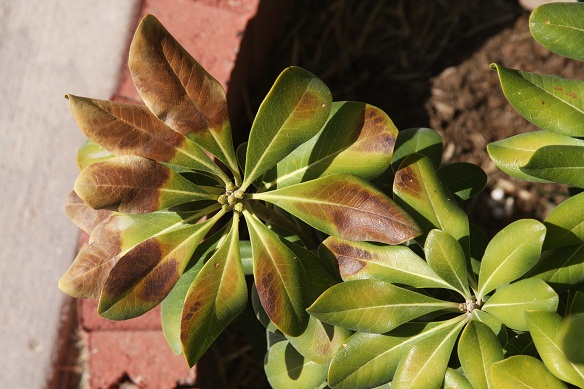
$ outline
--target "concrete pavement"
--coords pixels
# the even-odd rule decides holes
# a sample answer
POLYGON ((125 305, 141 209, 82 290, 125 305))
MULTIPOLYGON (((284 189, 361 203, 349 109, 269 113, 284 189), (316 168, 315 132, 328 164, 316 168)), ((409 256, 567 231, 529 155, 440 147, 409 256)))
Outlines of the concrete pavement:
POLYGON ((0 6, 0 291, 0 388, 43 388, 50 377, 61 308, 66 296, 57 289, 57 281, 73 259, 79 230, 67 220, 63 210, 63 202, 77 175, 75 163, 76 150, 84 138, 75 123, 63 94, 70 93, 107 99, 114 92, 133 26, 129 26, 139 0, 1 0, 0 6))

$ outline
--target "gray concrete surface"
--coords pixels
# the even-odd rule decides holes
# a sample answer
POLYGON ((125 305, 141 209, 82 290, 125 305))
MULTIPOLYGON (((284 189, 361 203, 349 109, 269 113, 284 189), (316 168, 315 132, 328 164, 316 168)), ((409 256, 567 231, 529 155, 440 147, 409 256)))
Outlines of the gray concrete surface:
POLYGON ((63 202, 77 175, 75 160, 76 150, 84 139, 70 114, 68 104, 62 95, 69 93, 108 99, 116 86, 132 27, 131 22, 138 0, 0 0, 0 388, 43 388, 50 373, 59 321, 59 313, 65 297, 57 288, 57 281, 73 259, 78 229, 68 221, 63 210, 63 202))

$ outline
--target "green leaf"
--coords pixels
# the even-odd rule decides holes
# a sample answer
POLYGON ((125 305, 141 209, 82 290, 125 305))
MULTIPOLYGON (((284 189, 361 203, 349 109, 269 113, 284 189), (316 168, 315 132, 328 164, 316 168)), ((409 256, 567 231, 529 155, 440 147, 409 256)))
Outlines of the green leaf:
POLYGON ((137 90, 148 108, 169 127, 190 139, 211 153, 228 166, 238 180, 239 173, 232 141, 231 127, 229 121, 225 91, 218 81, 210 75, 187 53, 154 16, 146 15, 139 24, 132 41, 130 48, 128 65, 137 90))
POLYGON ((351 336, 343 347, 336 352, 331 362, 328 377, 328 384, 337 389, 345 389, 368 388, 383 384, 391 381, 398 365, 404 354, 419 342, 437 333, 446 328, 452 328, 461 318, 457 318, 442 322, 423 323, 411 322, 404 324, 385 334, 374 334, 362 332, 357 332, 351 336))
POLYGON ((584 364, 584 339, 582 336, 582 328, 584 328, 584 313, 580 313, 576 314, 569 314, 564 320, 558 334, 558 342, 567 358, 569 360, 574 363, 584 364))
POLYGON ((541 75, 507 68, 493 63, 490 67, 498 72, 504 95, 511 104, 524 118, 543 129, 560 134, 577 137, 584 137, 584 81, 577 81, 564 79, 558 76, 541 75))
POLYGON ((545 219, 544 224, 548 230, 544 241, 543 249, 546 250, 579 244, 584 242, 584 192, 567 199, 558 205, 545 219))
POLYGON ((561 183, 572 185, 577 187, 584 188, 584 146, 544 146, 536 151, 526 165, 520 168, 521 170, 529 175, 542 178, 546 180, 561 183))
POLYGON ((318 364, 305 358, 301 355, 286 341, 281 341, 271 346, 268 351, 265 358, 264 365, 265 373, 272 388, 277 389, 286 389, 293 388, 304 389, 321 388, 326 380, 327 368, 327 364, 318 364))
POLYGON ((194 365, 215 340, 244 309, 247 302, 247 287, 241 264, 238 242, 239 238, 238 227, 239 213, 234 212, 231 230, 217 250, 201 270, 190 287, 186 296, 181 321, 181 338, 184 354, 190 367, 194 365))
MULTIPOLYGON (((460 243, 466 254, 469 248, 469 230, 468 217, 442 182, 433 164, 430 159, 419 154, 414 154, 404 160, 396 174, 393 189, 398 201, 404 208, 420 225, 426 234, 431 230, 437 228, 449 233, 460 243)), ((424 242, 425 236, 419 237, 419 242, 424 242)))
POLYGON ((363 103, 353 102, 333 102, 329 118, 321 131, 308 141, 297 148, 264 175, 261 191, 283 187, 317 178, 327 174, 340 173, 349 173, 365 178, 373 178, 385 171, 389 165, 398 131, 389 117, 380 109, 363 103))
POLYGON ((281 73, 272 88, 259 108, 250 133, 246 155, 244 181, 240 189, 245 190, 253 181, 299 146, 314 136, 322 127, 329 115, 332 103, 332 98, 329 90, 322 81, 306 70, 296 67, 289 67, 281 73))
POLYGON ((82 145, 79 149, 77 155, 77 164, 80 171, 84 170, 87 167, 95 163, 105 161, 114 157, 114 155, 108 150, 96 143, 90 139, 87 139, 82 145))
POLYGON ((183 166, 211 173, 221 178, 227 183, 229 179, 198 145, 188 139, 183 135, 171 129, 150 112, 146 106, 67 95, 76 121, 78 125, 88 137, 116 155, 135 155, 175 165, 183 166))
POLYGON ((456 239, 446 232, 435 229, 430 231, 425 242, 424 250, 426 255, 426 260, 431 268, 436 274, 450 285, 451 289, 456 291, 466 299, 471 299, 471 295, 468 284, 468 279, 467 264, 464 251, 456 239))
POLYGON ((71 191, 67 197, 65 203, 65 211, 70 220, 87 233, 90 234, 93 229, 99 224, 113 214, 113 211, 105 209, 95 210, 88 205, 79 197, 75 191, 71 191))
MULTIPOLYGON (((582 291, 578 290, 571 290, 571 292, 574 291, 573 295, 569 301, 569 307, 567 313, 570 314, 577 314, 584 313, 584 294, 582 291)), ((584 285, 580 285, 580 286, 584 286, 584 285)))
POLYGON ((503 346, 506 346, 508 341, 508 336, 507 329, 501 320, 495 316, 489 313, 479 309, 474 309, 472 312, 472 320, 479 321, 484 324, 488 326, 491 330, 497 337, 499 339, 499 343, 503 346))
POLYGON ((195 249, 204 237, 225 212, 221 211, 210 219, 197 224, 182 222, 155 235, 138 244, 122 255, 110 272, 101 291, 98 312, 101 316, 111 320, 123 320, 139 316, 158 305, 170 292, 183 272, 195 249))
POLYGON ((547 131, 537 131, 517 135, 486 145, 491 159, 502 170, 511 176, 527 181, 542 182, 550 182, 542 178, 530 175, 525 172, 521 168, 527 164, 537 150, 545 146, 560 145, 584 146, 584 141, 566 136, 547 131))
POLYGON ((298 184, 268 192, 253 194, 253 199, 264 200, 272 203, 285 210, 317 229, 331 235, 350 240, 365 241, 375 241, 392 244, 398 244, 411 239, 419 234, 419 230, 414 220, 389 198, 362 179, 355 176, 342 174, 334 174, 304 183, 298 184))
POLYGON ((449 288, 448 284, 435 273, 425 261, 413 252, 410 248, 403 246, 380 245, 363 242, 352 242, 329 236, 323 243, 323 248, 318 252, 322 256, 330 256, 337 262, 341 277, 345 281, 370 278, 419 288, 449 288))
POLYGON ((528 355, 540 358, 539 357, 538 353, 532 338, 528 331, 519 331, 510 329, 508 332, 508 339, 507 343, 504 347, 505 357, 517 355, 528 355))
POLYGON ((500 288, 490 298, 482 307, 483 310, 497 317, 508 327, 518 330, 527 330, 524 312, 528 310, 538 310, 550 312, 554 312, 558 309, 559 298, 556 292, 550 286, 540 279, 534 278, 528 278, 500 288))
POLYGON ((551 312, 530 311, 526 313, 526 319, 529 330, 541 359, 552 374, 562 380, 570 383, 579 387, 584 387, 584 364, 577 364, 569 361, 563 353, 559 339, 559 333, 562 323, 562 317, 555 313, 551 312))
POLYGON ((376 333, 381 333, 389 331, 406 322, 429 313, 446 310, 455 312, 459 311, 457 303, 443 301, 399 287, 387 282, 369 279, 362 279, 340 283, 330 288, 322 294, 308 310, 310 314, 325 322, 352 330, 376 333))
POLYGON ((446 328, 416 344, 403 356, 397 368, 392 384, 392 389, 417 388, 431 389, 440 387, 444 380, 445 374, 452 351, 458 335, 466 322, 462 321, 451 328, 446 328))
POLYGON ((314 362, 321 364, 328 364, 336 351, 345 343, 351 332, 343 328, 324 323, 315 317, 310 316, 307 327, 303 333, 298 337, 286 336, 291 345, 302 355, 306 358, 314 362))
POLYGON ((170 169, 152 160, 134 156, 121 156, 91 165, 81 172, 74 185, 75 192, 90 206, 95 209, 112 207, 120 212, 129 213, 146 213, 167 208, 187 202, 206 199, 211 200, 216 199, 216 196, 210 194, 193 184, 170 169))
POLYGON ((503 351, 501 346, 497 337, 489 327, 479 321, 472 320, 466 326, 461 335, 458 345, 458 356, 466 377, 474 389, 488 389, 493 388, 491 376, 491 367, 494 363, 503 359, 503 351))
POLYGON ((567 389, 567 386, 553 375, 550 372, 540 360, 531 356, 523 355, 517 355, 505 359, 492 365, 492 378, 495 389, 517 388, 530 389, 537 389, 541 388, 552 389, 567 389))
POLYGON ((470 163, 462 162, 458 162, 443 166, 439 169, 439 173, 442 178, 444 183, 451 193, 456 197, 459 202, 463 201, 475 196, 481 191, 483 190, 487 182, 487 174, 478 166, 470 163))
POLYGON ((528 275, 534 277, 540 278, 550 284, 559 289, 564 289, 580 283, 584 281, 584 243, 576 245, 550 250, 543 253, 539 262, 528 275))
POLYGON ((278 235, 269 229, 254 216, 246 210, 244 214, 250 236, 254 261, 253 270, 258 294, 263 307, 272 322, 285 334, 295 336, 301 335, 307 327, 309 317, 305 310, 307 305, 306 278, 303 267, 296 254, 288 248, 278 235))
POLYGON ((185 300, 188 290, 203 266, 207 261, 215 252, 218 246, 223 244, 230 230, 228 228, 229 224, 201 243, 196 249, 190 261, 185 270, 171 291, 161 304, 161 322, 163 333, 172 351, 177 355, 182 354, 181 329, 181 319, 185 300))
POLYGON ((442 138, 435 130, 428 128, 412 128, 399 131, 391 164, 392 170, 396 173, 399 169, 401 164, 405 158, 412 154, 422 154, 429 158, 433 163, 435 167, 439 167, 441 163, 443 147, 442 138))
POLYGON ((460 372, 451 368, 447 368, 445 375, 444 382, 444 389, 474 389, 466 377, 460 372))
POLYGON ((489 292, 513 281, 524 275, 538 261, 546 231, 545 227, 541 222, 531 219, 523 219, 512 223, 497 233, 487 246, 481 265, 479 276, 478 291, 476 296, 479 301, 489 292))
POLYGON ((529 23, 530 30, 534 38, 545 47, 552 51, 564 56, 584 61, 584 49, 582 44, 584 41, 584 5, 575 4, 544 4, 536 8, 530 16, 529 23))

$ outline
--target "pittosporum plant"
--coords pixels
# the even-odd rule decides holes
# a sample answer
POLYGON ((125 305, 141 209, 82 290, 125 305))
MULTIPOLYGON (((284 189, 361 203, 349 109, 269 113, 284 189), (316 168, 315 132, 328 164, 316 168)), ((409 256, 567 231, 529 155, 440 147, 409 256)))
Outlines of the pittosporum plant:
POLYGON ((325 84, 306 70, 291 66, 280 75, 259 109, 246 144, 235 154, 224 90, 177 42, 151 14, 141 21, 130 46, 129 65, 131 75, 145 106, 67 95, 76 121, 89 139, 79 150, 78 163, 81 172, 67 201, 68 216, 91 236, 59 283, 62 290, 77 298, 99 297, 99 314, 107 319, 122 320, 139 316, 162 302, 162 325, 172 350, 183 353, 192 366, 225 328, 243 310, 249 297, 244 274, 253 273, 259 299, 271 322, 285 335, 297 337, 323 327, 305 311, 319 294, 338 281, 330 267, 309 250, 317 244, 315 229, 338 238, 399 244, 421 233, 415 221, 388 197, 365 180, 379 176, 389 166, 397 131, 389 117, 378 108, 358 102, 333 102, 325 84), (242 264, 239 235, 240 219, 244 217, 250 241, 243 244, 245 269, 242 264))
MULTIPOLYGON (((302 68, 289 68, 281 74, 259 109, 247 143, 234 152, 224 92, 220 85, 177 43, 152 15, 141 22, 131 45, 129 65, 134 82, 146 106, 68 96, 76 120, 89 139, 77 155, 81 173, 66 204, 70 218, 91 235, 59 285, 74 297, 99 297, 99 314, 112 320, 135 317, 162 303, 162 326, 173 352, 182 352, 192 366, 230 322, 242 311, 249 297, 244 276, 253 274, 251 300, 259 320, 267 327, 266 375, 274 388, 445 388, 584 387, 584 369, 579 328, 584 310, 584 211, 582 194, 561 203, 543 223, 532 219, 515 221, 489 240, 479 227, 470 223, 463 205, 486 185, 486 174, 478 167, 464 162, 441 166, 442 138, 433 130, 419 127, 398 132, 383 111, 362 103, 333 101, 324 83, 302 68), (239 230, 245 228, 249 241, 239 240, 239 230)), ((491 156, 505 171, 528 179, 558 181, 582 187, 582 86, 578 82, 527 74, 497 66, 507 98, 524 114, 549 131, 521 136, 489 145, 491 156)), ((562 25, 583 42, 582 8, 567 8, 562 17, 578 15, 562 25)), ((558 26, 553 17, 539 10, 532 18, 532 25, 558 26)))

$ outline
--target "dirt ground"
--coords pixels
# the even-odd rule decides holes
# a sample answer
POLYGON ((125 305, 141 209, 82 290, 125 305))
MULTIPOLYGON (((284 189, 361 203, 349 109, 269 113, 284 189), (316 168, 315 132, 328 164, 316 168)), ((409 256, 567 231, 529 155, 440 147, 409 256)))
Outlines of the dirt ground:
MULTIPOLYGON (((521 117, 505 100, 496 73, 488 67, 493 62, 509 67, 544 74, 554 74, 569 78, 583 78, 584 64, 549 52, 533 40, 528 29, 528 13, 513 0, 431 0, 337 0, 323 1, 299 0, 294 8, 265 77, 267 84, 251 89, 248 104, 249 121, 280 70, 290 65, 302 66, 323 79, 332 91, 334 100, 353 100, 366 102, 382 108, 400 129, 415 127, 430 127, 440 132, 444 139, 444 163, 463 161, 479 164, 487 173, 489 178, 487 189, 468 207, 471 220, 485 228, 491 236, 514 219, 527 217, 544 218, 554 205, 566 197, 567 189, 561 185, 535 184, 518 181, 499 171, 489 158, 485 148, 488 143, 537 128, 521 117), (504 191, 503 199, 494 200, 490 194, 496 187, 504 191)), ((256 379, 258 364, 247 364, 248 374, 256 379)), ((229 362, 221 370, 230 371, 229 362)), ((213 363, 222 364, 221 360, 215 359, 213 363)), ((227 335, 232 342, 237 338, 227 335)))

